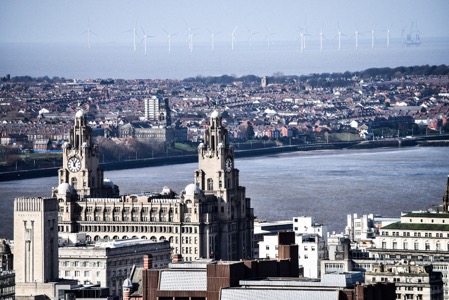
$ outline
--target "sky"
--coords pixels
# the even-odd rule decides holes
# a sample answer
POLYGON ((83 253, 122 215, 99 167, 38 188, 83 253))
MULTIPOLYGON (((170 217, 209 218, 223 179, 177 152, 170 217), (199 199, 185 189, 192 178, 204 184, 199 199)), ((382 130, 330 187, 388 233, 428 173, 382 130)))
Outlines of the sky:
POLYGON ((449 37, 449 19, 447 15, 449 8, 449 0, 380 0, 372 1, 350 0, 284 0, 280 1, 264 0, 229 0, 225 1, 205 0, 178 1, 174 0, 157 1, 137 0, 132 1, 104 0, 1 0, 0 5, 0 43, 18 42, 67 43, 87 43, 87 32, 90 27, 90 40, 92 44, 99 43, 133 43, 133 27, 137 32, 136 40, 140 44, 144 34, 153 36, 150 42, 167 43, 167 33, 176 33, 172 38, 172 42, 188 42, 187 28, 191 28, 196 42, 209 42, 214 31, 216 41, 231 41, 231 33, 237 27, 235 34, 236 41, 247 41, 251 35, 254 41, 264 41, 269 33, 271 40, 298 40, 300 28, 313 39, 318 39, 321 31, 328 39, 336 37, 338 30, 350 37, 356 30, 363 34, 360 38, 369 38, 373 29, 378 37, 385 36, 388 28, 392 38, 400 38, 402 31, 409 31, 412 24, 420 31, 421 37, 449 37))

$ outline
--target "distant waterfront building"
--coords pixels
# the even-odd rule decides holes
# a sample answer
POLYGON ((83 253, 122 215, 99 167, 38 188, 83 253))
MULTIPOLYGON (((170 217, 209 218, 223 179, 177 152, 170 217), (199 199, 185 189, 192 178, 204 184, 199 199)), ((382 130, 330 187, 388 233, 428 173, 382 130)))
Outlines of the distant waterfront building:
POLYGON ((63 165, 58 172, 58 187, 53 190, 53 194, 58 200, 60 206, 59 221, 59 231, 63 233, 74 232, 85 233, 87 242, 133 238, 141 238, 156 241, 169 241, 174 253, 181 254, 187 262, 199 258, 211 258, 233 260, 253 257, 253 223, 254 217, 250 199, 245 197, 245 188, 239 185, 239 171, 234 166, 234 149, 229 143, 227 130, 222 124, 221 115, 217 112, 212 113, 205 141, 198 147, 199 167, 194 173, 194 183, 188 184, 179 196, 167 187, 158 193, 145 193, 120 196, 118 187, 105 178, 99 165, 97 145, 92 143, 90 127, 86 123, 84 114, 81 110, 76 113, 74 127, 71 131, 68 143, 64 146, 63 165))
POLYGON ((266 87, 268 83, 266 75, 265 77, 264 75, 261 79, 261 87, 264 88, 266 87))

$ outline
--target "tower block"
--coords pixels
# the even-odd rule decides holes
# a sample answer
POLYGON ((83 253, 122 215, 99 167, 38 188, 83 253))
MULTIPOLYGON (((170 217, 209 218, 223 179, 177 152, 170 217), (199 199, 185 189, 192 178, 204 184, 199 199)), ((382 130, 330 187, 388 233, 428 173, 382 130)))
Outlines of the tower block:
POLYGON ((14 264, 16 275, 16 299, 31 297, 41 295, 53 295, 53 286, 50 282, 56 283, 58 280, 58 205, 56 198, 46 198, 35 197, 31 198, 16 198, 14 202, 14 264))

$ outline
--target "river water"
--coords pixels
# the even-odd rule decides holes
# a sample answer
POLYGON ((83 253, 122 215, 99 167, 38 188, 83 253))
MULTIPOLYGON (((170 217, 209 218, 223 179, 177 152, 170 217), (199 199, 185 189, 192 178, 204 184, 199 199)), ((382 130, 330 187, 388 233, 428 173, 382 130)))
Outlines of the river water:
MULTIPOLYGON (((392 217, 406 211, 427 209, 429 205, 440 204, 446 188, 447 177, 449 173, 449 147, 416 147, 391 149, 318 151, 288 153, 269 156, 237 159, 235 165, 240 171, 240 185, 245 186, 247 195, 251 200, 257 218, 271 221, 290 219, 296 216, 314 216, 318 222, 328 225, 330 231, 343 231, 346 224, 346 215, 354 213, 361 214, 373 213, 392 217)), ((193 181, 193 173, 198 163, 185 164, 112 171, 105 172, 105 177, 109 178, 120 187, 121 194, 136 193, 143 191, 161 191, 165 185, 178 193, 193 181)), ((0 238, 13 238, 13 201, 15 197, 28 196, 37 196, 48 197, 51 193, 51 187, 57 184, 57 177, 48 177, 35 179, 0 182, 0 238)))

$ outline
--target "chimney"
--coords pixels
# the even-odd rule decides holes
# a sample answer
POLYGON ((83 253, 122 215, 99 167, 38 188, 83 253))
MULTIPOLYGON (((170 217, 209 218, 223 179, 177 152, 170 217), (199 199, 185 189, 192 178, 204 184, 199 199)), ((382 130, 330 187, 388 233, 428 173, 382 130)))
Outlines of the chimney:
POLYGON ((179 263, 183 261, 182 256, 181 254, 174 254, 172 258, 172 263, 179 263))
POLYGON ((152 269, 152 264, 153 258, 151 254, 147 254, 149 255, 144 255, 143 260, 143 267, 145 270, 152 269))

